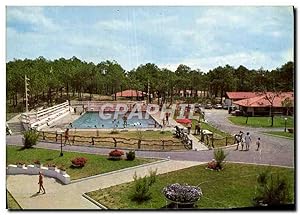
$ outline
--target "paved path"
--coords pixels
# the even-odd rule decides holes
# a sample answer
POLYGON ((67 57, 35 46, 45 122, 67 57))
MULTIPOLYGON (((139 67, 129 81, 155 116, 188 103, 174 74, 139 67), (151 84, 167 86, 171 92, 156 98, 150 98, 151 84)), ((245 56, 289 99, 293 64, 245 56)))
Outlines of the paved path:
POLYGON ((157 169, 157 173, 160 174, 166 173, 201 164, 200 162, 188 161, 173 161, 169 160, 144 166, 140 166, 126 170, 113 172, 114 173, 102 175, 67 185, 62 185, 58 183, 52 178, 45 177, 44 183, 47 194, 37 194, 36 192, 38 188, 37 182, 38 180, 38 176, 21 175, 13 175, 7 176, 7 188, 22 208, 27 209, 100 209, 100 208, 83 197, 82 194, 91 191, 133 181, 133 176, 136 171, 138 176, 142 176, 147 175, 150 169, 154 170, 157 169))
POLYGON ((252 144, 255 148, 255 142, 259 136, 263 145, 264 151, 266 151, 273 154, 274 159, 282 160, 282 155, 289 154, 290 158, 294 158, 294 140, 290 139, 271 136, 266 134, 262 133, 263 131, 272 130, 278 130, 278 128, 255 128, 236 125, 232 124, 227 118, 229 115, 226 110, 219 110, 214 109, 210 110, 205 110, 205 117, 208 122, 212 124, 216 127, 222 130, 232 134, 238 133, 241 129, 244 132, 250 132, 252 139, 252 144))
MULTIPOLYGON (((235 151, 235 147, 233 146, 231 147, 225 148, 225 150, 228 154, 227 160, 231 161, 240 162, 256 163, 277 165, 290 166, 294 166, 294 152, 286 151, 283 145, 281 150, 276 151, 274 150, 270 150, 263 145, 261 153, 256 151, 254 146, 250 147, 250 151, 235 151)), ((136 157, 160 158, 165 159, 169 157, 173 160, 190 161, 194 161, 207 162, 213 158, 213 150, 199 151, 183 151, 179 152, 169 151, 140 151, 136 150, 136 157)), ((70 151, 87 153, 98 154, 102 154, 107 155, 112 149, 106 148, 100 148, 89 146, 90 147, 80 146, 68 145, 63 147, 63 151, 70 151)), ((39 142, 36 147, 49 149, 53 149, 60 150, 60 144, 51 143, 43 142, 39 142)), ((8 145, 21 145, 21 135, 16 136, 8 136, 6 141, 8 145)))

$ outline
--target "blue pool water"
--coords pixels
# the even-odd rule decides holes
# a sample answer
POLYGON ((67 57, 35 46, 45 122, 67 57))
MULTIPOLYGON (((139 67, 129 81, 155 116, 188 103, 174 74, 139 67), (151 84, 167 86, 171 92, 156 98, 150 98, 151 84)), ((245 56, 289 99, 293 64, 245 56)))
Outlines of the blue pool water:
MULTIPOLYGON (((111 115, 108 119, 104 119, 100 117, 99 112, 86 112, 80 117, 72 123, 72 128, 78 128, 82 129, 93 128, 105 128, 103 129, 112 128, 124 128, 124 122, 123 118, 124 114, 119 113, 117 118, 114 121, 114 114, 110 113, 111 115)), ((127 127, 125 124, 125 128, 136 128, 134 127, 143 128, 154 128, 155 126, 155 121, 150 115, 148 119, 145 119, 145 113, 142 113, 142 118, 138 119, 140 118, 137 116, 133 116, 132 118, 128 118, 127 121, 127 127)), ((107 112, 104 116, 109 116, 107 112)))

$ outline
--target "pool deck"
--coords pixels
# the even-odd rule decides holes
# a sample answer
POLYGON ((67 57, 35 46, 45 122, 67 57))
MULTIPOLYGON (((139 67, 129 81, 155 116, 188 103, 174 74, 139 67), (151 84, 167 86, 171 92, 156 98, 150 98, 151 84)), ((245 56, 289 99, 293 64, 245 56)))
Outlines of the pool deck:
MULTIPOLYGON (((65 130, 69 124, 73 122, 81 116, 82 115, 71 114, 69 114, 63 118, 50 126, 42 129, 44 131, 56 131, 59 129, 61 130, 65 130)), ((174 132, 175 130, 174 126, 178 126, 180 128, 185 128, 185 127, 175 121, 174 119, 170 118, 168 123, 166 123, 165 127, 159 128, 161 127, 152 128, 154 127, 148 128, 137 128, 141 131, 167 131, 174 132)), ((120 128, 116 129, 110 128, 93 128, 83 129, 74 128, 69 130, 78 132, 85 131, 97 132, 95 131, 104 132, 110 132, 113 130, 117 130, 120 132, 126 132, 135 131, 138 129, 136 128, 120 128)), ((209 149, 194 136, 191 134, 187 135, 192 141, 193 142, 192 146, 192 150, 196 150, 197 151, 201 150, 205 150, 209 149)), ((161 117, 161 112, 159 112, 155 114, 151 114, 151 117, 160 125, 164 124, 163 123, 161 117)))

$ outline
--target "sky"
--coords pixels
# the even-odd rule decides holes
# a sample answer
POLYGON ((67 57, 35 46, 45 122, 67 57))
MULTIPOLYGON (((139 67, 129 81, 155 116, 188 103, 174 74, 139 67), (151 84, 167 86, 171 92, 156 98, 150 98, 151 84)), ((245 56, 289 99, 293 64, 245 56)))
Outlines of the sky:
POLYGON ((68 59, 74 56, 84 61, 98 63, 107 60, 116 60, 124 69, 129 70, 135 68, 141 64, 154 63, 161 68, 167 68, 175 71, 179 64, 184 64, 192 68, 207 72, 211 69, 228 64, 235 67, 243 65, 250 69, 257 69, 262 68, 271 70, 281 66, 288 61, 293 61, 294 43, 294 20, 292 7, 282 6, 277 7, 263 6, 224 7, 198 6, 173 7, 169 6, 160 7, 140 6, 135 7, 125 6, 100 7, 86 6, 47 7, 41 6, 6 6, 6 61, 29 58, 34 59, 41 56, 51 60, 58 59, 62 57, 68 59))

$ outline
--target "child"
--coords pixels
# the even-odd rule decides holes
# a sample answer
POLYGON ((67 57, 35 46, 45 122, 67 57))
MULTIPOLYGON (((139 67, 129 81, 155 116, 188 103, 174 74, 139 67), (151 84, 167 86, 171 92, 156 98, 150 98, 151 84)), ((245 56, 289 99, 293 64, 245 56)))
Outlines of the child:
POLYGON ((260 143, 260 137, 258 137, 258 139, 256 143, 257 147, 256 151, 258 151, 260 148, 261 141, 260 143))

